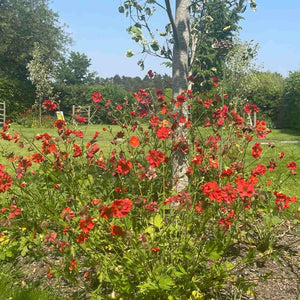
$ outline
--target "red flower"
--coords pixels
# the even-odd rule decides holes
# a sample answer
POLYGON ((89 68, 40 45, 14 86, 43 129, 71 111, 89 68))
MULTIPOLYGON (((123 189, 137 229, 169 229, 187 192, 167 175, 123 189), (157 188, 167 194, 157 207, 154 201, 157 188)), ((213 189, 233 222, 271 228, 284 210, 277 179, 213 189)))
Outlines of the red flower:
POLYGON ((249 114, 254 111, 257 112, 259 111, 258 107, 254 104, 250 103, 248 104, 246 104, 243 109, 247 114, 249 114))
POLYGON ((272 171, 276 170, 277 166, 277 164, 274 159, 270 159, 269 165, 266 167, 271 171, 272 171))
POLYGON ((153 78, 154 76, 154 74, 152 70, 149 70, 148 73, 147 73, 149 78, 153 78))
POLYGON ((11 219, 13 219, 16 215, 20 215, 21 213, 21 208, 20 208, 15 205, 11 205, 9 210, 9 214, 8 218, 11 219))
POLYGON ((232 209, 229 214, 227 218, 221 218, 218 222, 219 226, 223 227, 224 232, 225 231, 228 230, 229 226, 233 223, 230 221, 236 217, 236 215, 232 209))
POLYGON ((65 127, 66 123, 64 120, 57 120, 54 122, 54 126, 59 130, 61 130, 65 127))
POLYGON ((75 217, 75 213, 69 208, 71 207, 67 207, 65 208, 64 208, 61 214, 61 215, 64 219, 69 220, 73 219, 75 217))
POLYGON ((217 77, 213 77, 212 80, 213 81, 213 85, 217 87, 218 85, 218 78, 217 77))
POLYGON ((107 219, 112 216, 112 208, 110 207, 108 207, 104 205, 101 211, 100 216, 101 217, 105 218, 106 219, 107 219))
POLYGON ((181 94, 176 97, 175 106, 175 107, 180 108, 182 106, 186 99, 186 97, 183 93, 181 94))
POLYGON ((92 221, 93 219, 93 217, 90 217, 85 215, 84 217, 79 220, 79 228, 83 231, 87 233, 94 228, 94 222, 92 221))
POLYGON ((78 157, 82 155, 82 150, 80 146, 75 143, 73 145, 73 150, 74 152, 73 157, 78 157))
POLYGON ((32 155, 31 158, 33 162, 37 163, 41 163, 44 159, 43 155, 40 154, 40 153, 36 153, 32 155))
POLYGON ((149 154, 146 158, 152 168, 153 166, 154 168, 159 166, 159 164, 165 160, 165 156, 164 156, 163 152, 154 150, 149 150, 149 154))
POLYGON ((73 270, 77 269, 77 260, 75 259, 71 259, 69 263, 69 270, 73 270))
POLYGON ((43 105, 46 109, 48 111, 52 111, 57 109, 57 106, 53 101, 49 100, 45 100, 43 103, 43 105))
POLYGON ((112 215, 115 217, 125 217, 127 214, 132 208, 132 202, 130 199, 126 198, 124 199, 118 199, 113 202, 110 207, 111 207, 112 211, 112 215))
POLYGON ((253 171, 252 169, 251 175, 255 176, 260 175, 264 175, 266 171, 266 167, 263 165, 259 164, 253 171))
POLYGON ((196 205, 195 210, 200 213, 203 213, 202 203, 200 202, 199 201, 196 205))
POLYGON ((13 183, 12 178, 8 173, 4 172, 5 165, 0 165, 0 193, 2 193, 9 189, 12 184, 13 183))
POLYGON ((168 138, 169 136, 170 129, 167 127, 159 127, 156 133, 157 137, 161 140, 164 140, 168 138))
POLYGON ((220 189, 219 188, 218 184, 215 182, 207 182, 201 186, 202 189, 204 194, 209 197, 210 200, 217 200, 219 202, 220 189))
POLYGON ((193 163, 197 165, 200 165, 202 163, 203 159, 201 155, 195 155, 193 159, 192 158, 191 163, 193 163))
POLYGON ((135 136, 132 136, 129 142, 132 147, 138 147, 140 144, 139 138, 135 136))
POLYGON ((249 180, 250 181, 246 181, 242 178, 238 177, 235 182, 237 185, 237 190, 239 194, 240 197, 251 197, 253 196, 255 191, 254 190, 254 183, 249 180))
POLYGON ((78 115, 74 115, 72 116, 73 118, 76 122, 81 124, 86 123, 86 118, 82 116, 78 115))
POLYGON ((153 248, 149 251, 152 253, 156 253, 160 251, 160 248, 158 247, 151 247, 153 248))
POLYGON ((294 203, 298 200, 297 199, 296 197, 289 197, 284 194, 277 191, 275 191, 274 194, 276 197, 275 202, 278 209, 279 210, 285 209, 288 208, 291 202, 294 203))
POLYGON ((295 171, 297 167, 297 164, 294 162, 290 162, 288 163, 287 164, 287 168, 289 168, 290 169, 292 174, 295 174, 295 171))
POLYGON ((252 149, 252 156, 257 159, 260 155, 262 151, 261 144, 259 143, 255 143, 252 149))
POLYGON ((102 97, 101 93, 97 92, 94 92, 92 95, 92 100, 96 103, 98 103, 102 101, 102 97))
POLYGON ((108 228, 111 229, 111 235, 116 236, 124 236, 124 232, 123 230, 120 226, 114 225, 112 225, 108 228))
POLYGON ((279 156, 279 159, 282 159, 284 157, 285 153, 282 151, 279 156))
POLYGON ((158 211, 157 207, 157 203, 155 200, 154 202, 150 202, 145 205, 145 209, 149 211, 150 212, 156 212, 158 211))
POLYGON ((122 106, 118 104, 116 107, 117 110, 122 110, 122 106))
POLYGON ((132 168, 132 163, 130 161, 122 160, 118 160, 117 162, 116 169, 116 173, 121 174, 125 174, 129 173, 131 168, 132 168))
POLYGON ((89 235, 89 233, 84 231, 78 235, 76 241, 80 244, 84 243, 87 239, 89 235))

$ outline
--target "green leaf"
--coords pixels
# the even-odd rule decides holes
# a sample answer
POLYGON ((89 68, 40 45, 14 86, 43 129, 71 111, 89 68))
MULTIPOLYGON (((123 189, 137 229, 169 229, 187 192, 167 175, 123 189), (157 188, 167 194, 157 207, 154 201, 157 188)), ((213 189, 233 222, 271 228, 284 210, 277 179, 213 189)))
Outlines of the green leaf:
POLYGON ((130 58, 130 56, 131 58, 134 54, 133 50, 128 50, 126 53, 126 57, 130 58))
POLYGON ((159 45, 157 41, 152 41, 151 45, 150 43, 151 48, 155 51, 158 51, 159 49, 159 45))
POLYGON ((159 280, 159 287, 163 290, 169 290, 174 286, 174 282, 173 282, 172 278, 166 275, 162 275, 159 280))
POLYGON ((123 6, 119 6, 118 11, 119 9, 119 13, 124 13, 124 11, 125 11, 123 6))
POLYGON ((163 226, 163 220, 160 214, 155 215, 157 216, 151 218, 150 221, 151 225, 152 224, 159 229, 163 226))

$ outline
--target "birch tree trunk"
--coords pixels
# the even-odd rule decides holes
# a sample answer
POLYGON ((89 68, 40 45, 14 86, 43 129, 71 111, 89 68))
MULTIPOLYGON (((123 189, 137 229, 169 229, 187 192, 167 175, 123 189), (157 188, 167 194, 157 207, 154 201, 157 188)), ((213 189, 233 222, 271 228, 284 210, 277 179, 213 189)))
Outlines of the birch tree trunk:
MULTIPOLYGON (((176 0, 175 21, 174 20, 176 31, 174 34, 174 39, 172 73, 173 80, 172 85, 174 99, 186 89, 188 88, 187 79, 189 68, 189 42, 190 34, 189 30, 190 12, 189 13, 190 0, 176 0)), ((187 170, 188 166, 188 154, 184 154, 178 146, 178 150, 174 151, 172 160, 173 166, 173 186, 177 192, 184 190, 188 184, 187 170)), ((188 137, 188 132, 184 125, 185 124, 180 124, 175 133, 174 142, 182 141, 183 142, 187 141, 188 137)), ((188 121, 188 104, 186 101, 182 107, 182 113, 188 121)))

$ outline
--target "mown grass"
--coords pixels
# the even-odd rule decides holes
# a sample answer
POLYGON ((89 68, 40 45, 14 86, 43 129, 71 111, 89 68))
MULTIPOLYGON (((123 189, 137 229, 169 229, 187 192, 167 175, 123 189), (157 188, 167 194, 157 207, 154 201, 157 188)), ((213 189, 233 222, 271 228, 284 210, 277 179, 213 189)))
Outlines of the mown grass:
MULTIPOLYGON (((267 166, 271 158, 277 158, 282 151, 286 152, 283 160, 279 162, 277 169, 274 171, 267 171, 266 176, 269 179, 274 183, 274 188, 293 196, 300 196, 300 183, 298 177, 300 176, 289 176, 290 171, 286 167, 286 162, 295 161, 299 167, 300 165, 300 141, 300 133, 294 130, 289 130, 273 129, 271 133, 267 135, 267 138, 263 140, 259 139, 250 144, 247 155, 246 164, 248 170, 255 167, 259 163, 267 166), (261 158, 255 160, 251 155, 251 148, 254 142, 262 142, 262 146, 263 150, 261 158), (270 142, 274 143, 271 148, 268 144, 270 142)), ((121 130, 120 126, 116 125, 83 125, 75 127, 76 130, 80 130, 84 132, 83 144, 90 141, 95 132, 99 131, 99 136, 97 140, 101 150, 105 153, 109 153, 115 146, 110 143, 117 132, 121 130)), ((20 148, 17 144, 0 140, 0 163, 6 165, 9 169, 11 164, 6 158, 13 154, 16 154, 25 156, 34 152, 35 150, 31 147, 25 146, 24 148, 20 148)), ((56 136, 56 128, 25 128, 18 125, 12 124, 10 133, 15 132, 21 134, 22 138, 28 141, 32 141, 36 135, 46 133, 56 136)))

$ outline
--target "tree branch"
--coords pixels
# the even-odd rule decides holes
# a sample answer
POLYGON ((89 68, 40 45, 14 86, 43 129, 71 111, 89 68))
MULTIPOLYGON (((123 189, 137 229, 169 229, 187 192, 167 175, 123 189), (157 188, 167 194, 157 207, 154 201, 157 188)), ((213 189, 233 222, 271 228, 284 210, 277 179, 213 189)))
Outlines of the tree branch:
POLYGON ((166 8, 167 13, 171 24, 174 38, 176 44, 178 44, 179 40, 178 37, 177 28, 175 24, 171 8, 170 2, 169 0, 165 0, 166 8))

